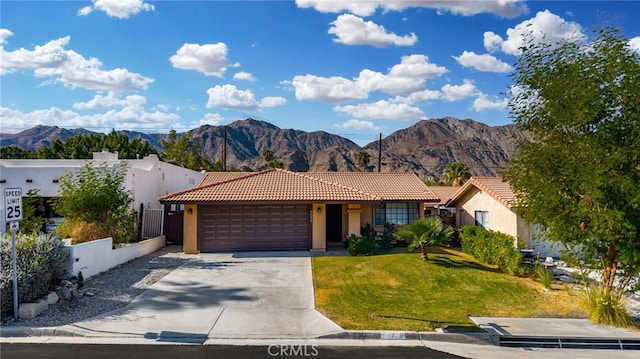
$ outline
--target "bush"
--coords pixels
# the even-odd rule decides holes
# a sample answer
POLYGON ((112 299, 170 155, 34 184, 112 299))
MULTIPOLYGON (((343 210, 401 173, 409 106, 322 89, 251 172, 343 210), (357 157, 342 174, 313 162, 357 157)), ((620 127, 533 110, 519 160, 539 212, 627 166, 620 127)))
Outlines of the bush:
POLYGON ((553 278, 553 274, 552 271, 541 265, 536 265, 535 270, 534 268, 534 273, 538 281, 540 281, 546 289, 551 289, 552 282, 553 278))
POLYGON ((622 291, 600 286, 589 288, 585 295, 583 303, 589 315, 589 319, 595 323, 619 327, 634 327, 633 319, 627 310, 627 306, 628 298, 624 296, 622 291))
POLYGON ((395 238, 395 234, 396 230, 395 225, 389 222, 384 223, 384 228, 382 232, 378 234, 375 238, 376 243, 380 249, 389 249, 393 247, 392 243, 395 238))
POLYGON ((369 236, 358 236, 352 233, 347 239, 348 250, 351 255, 369 255, 375 253, 377 249, 375 242, 373 238, 369 236))
MULTIPOLYGON (((33 302, 45 296, 65 274, 65 266, 69 256, 69 251, 60 239, 35 232, 29 235, 20 234, 16 236, 18 295, 18 303, 33 302)), ((13 286, 11 264, 11 235, 5 235, 0 238, 0 286, 1 308, 2 313, 10 313, 13 309, 13 286)))
POLYGON ((482 262, 489 264, 496 265, 509 274, 519 274, 521 271, 521 266, 522 254, 520 250, 523 246, 521 240, 518 240, 518 245, 514 247, 514 237, 500 232, 485 229, 485 227, 468 225, 460 228, 460 238, 462 251, 473 256, 482 262))

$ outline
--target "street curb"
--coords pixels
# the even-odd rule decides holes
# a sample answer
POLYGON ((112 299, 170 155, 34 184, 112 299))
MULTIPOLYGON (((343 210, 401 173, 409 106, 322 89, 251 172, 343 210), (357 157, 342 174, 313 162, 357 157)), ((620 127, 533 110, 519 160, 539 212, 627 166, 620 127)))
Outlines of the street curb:
POLYGON ((499 345, 499 336, 483 332, 454 333, 432 332, 400 331, 383 331, 361 330, 359 331, 344 331, 321 336, 316 339, 340 339, 363 340, 409 340, 432 341, 440 341, 471 344, 490 345, 499 345))
MULTIPOLYGON (((499 345, 499 336, 483 332, 455 333, 429 332, 403 331, 350 330, 347 330, 306 339, 319 339, 366 340, 411 341, 438 341, 470 344, 487 345, 499 345)), ((50 337, 67 337, 71 338, 88 337, 80 333, 58 327, 31 328, 27 327, 5 327, 0 329, 0 338, 50 337)))

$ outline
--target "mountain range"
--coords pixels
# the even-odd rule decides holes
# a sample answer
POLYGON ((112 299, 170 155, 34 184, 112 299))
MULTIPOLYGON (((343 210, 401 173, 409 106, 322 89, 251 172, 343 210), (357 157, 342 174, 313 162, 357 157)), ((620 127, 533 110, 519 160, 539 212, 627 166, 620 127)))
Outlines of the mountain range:
MULTIPOLYGON (((282 129, 267 122, 250 119, 236 121, 224 126, 202 126, 190 131, 192 136, 200 139, 204 155, 213 162, 222 158, 226 126, 227 167, 250 171, 265 168, 267 164, 262 156, 262 151, 268 148, 273 152, 274 158, 283 162, 286 169, 302 172, 309 171, 361 171, 356 159, 358 152, 365 151, 370 154, 370 164, 368 170, 377 172, 380 161, 382 172, 415 172, 421 179, 428 180, 440 178, 444 167, 450 162, 464 162, 474 176, 492 176, 497 174, 498 169, 505 166, 515 151, 516 139, 525 136, 515 125, 491 126, 469 119, 462 120, 451 117, 423 120, 407 128, 395 132, 384 138, 361 147, 349 139, 322 131, 308 132, 291 129, 282 129)), ((54 126, 38 126, 15 134, 0 134, 0 146, 17 146, 25 149, 36 150, 56 139, 64 140, 71 136, 95 133, 84 129, 65 129, 54 126)), ((115 131, 119 133, 125 133, 131 138, 139 137, 149 142, 151 147, 161 151, 160 139, 167 139, 167 134, 150 134, 133 131, 115 131)))

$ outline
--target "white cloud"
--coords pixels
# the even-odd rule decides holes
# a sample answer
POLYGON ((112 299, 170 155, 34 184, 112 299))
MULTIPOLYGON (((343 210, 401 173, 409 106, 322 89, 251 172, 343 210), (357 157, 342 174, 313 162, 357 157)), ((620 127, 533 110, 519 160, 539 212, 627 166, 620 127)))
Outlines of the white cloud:
POLYGON ((448 71, 446 67, 440 66, 430 63, 428 58, 426 55, 414 54, 413 55, 403 56, 400 63, 393 66, 389 72, 389 76, 400 77, 416 77, 428 79, 434 79, 439 77, 448 71))
POLYGON ((122 19, 126 19, 133 15, 137 14, 141 11, 152 11, 156 8, 153 5, 146 3, 141 0, 94 0, 92 5, 81 8, 77 13, 78 16, 87 16, 95 9, 105 12, 108 16, 122 19))
POLYGON ((288 101, 285 98, 281 97, 264 97, 260 102, 260 107, 262 108, 275 107, 283 105, 288 101))
POLYGON ((296 99, 301 100, 314 100, 327 103, 336 103, 353 100, 363 99, 367 98, 367 92, 359 88, 354 81, 341 77, 332 77, 326 78, 313 75, 298 75, 293 78, 291 85, 295 88, 296 99))
POLYGON ((629 40, 628 45, 630 48, 634 50, 640 54, 640 35, 629 40))
POLYGON ((334 77, 326 78, 313 75, 296 76, 290 84, 295 88, 297 100, 314 100, 329 103, 336 103, 367 98, 369 92, 378 91, 395 95, 406 94, 424 90, 426 80, 437 78, 448 71, 445 67, 439 66, 429 62, 428 57, 424 55, 410 55, 402 57, 401 63, 395 65, 385 74, 367 69, 362 70, 356 79, 350 80, 343 77, 334 77))
POLYGON ((207 90, 209 97, 209 99, 206 105, 207 108, 218 107, 227 109, 246 110, 257 110, 265 108, 278 106, 286 103, 286 99, 279 97, 264 97, 261 101, 257 101, 252 91, 250 90, 239 90, 234 85, 226 84, 221 86, 216 86, 207 90))
POLYGON ((121 68, 106 70, 101 69, 102 63, 96 58, 86 58, 72 50, 67 50, 63 48, 70 43, 70 37, 66 36, 55 40, 50 41, 43 45, 36 45, 32 51, 22 48, 12 51, 6 51, 0 47, 0 57, 2 61, 0 65, 0 75, 17 71, 33 70, 36 77, 42 78, 53 77, 56 81, 73 88, 79 87, 92 90, 119 91, 128 91, 145 90, 154 80, 121 68))
POLYGON ((297 6, 303 8, 313 8, 318 11, 323 12, 337 13, 347 11, 360 16, 369 16, 375 13, 379 7, 384 11, 394 10, 395 11, 401 11, 407 8, 414 7, 428 8, 440 11, 445 11, 464 16, 469 16, 484 13, 491 13, 501 17, 512 18, 527 13, 528 9, 523 0, 494 0, 472 1, 430 0, 369 0, 365 1, 359 0, 344 1, 328 0, 296 0, 297 6))
POLYGON ((49 125, 53 124, 66 128, 76 128, 81 127, 92 130, 107 132, 114 128, 134 130, 151 130, 158 131, 165 130, 173 126, 180 120, 180 115, 156 111, 148 112, 143 109, 135 107, 126 107, 101 113, 86 115, 82 115, 70 110, 65 110, 55 107, 25 113, 5 107, 0 107, 0 121, 3 125, 3 131, 10 129, 20 130, 38 125, 49 125))
POLYGON ((500 49, 507 54, 518 55, 521 53, 520 48, 524 44, 523 40, 525 36, 530 36, 534 42, 538 43, 543 42, 552 44, 562 41, 571 41, 580 42, 586 40, 586 35, 582 32, 582 28, 579 23, 567 21, 547 10, 537 12, 535 17, 524 21, 514 27, 506 30, 507 39, 503 40, 500 36, 492 32, 485 32, 484 37, 484 42, 485 48, 489 51, 493 51, 500 49))
POLYGON ((109 92, 105 97, 101 94, 96 94, 93 99, 86 102, 77 102, 73 104, 73 108, 81 110, 91 110, 114 107, 123 107, 134 108, 140 110, 144 109, 146 106, 146 100, 145 96, 135 95, 126 96, 123 100, 116 92, 109 92))
POLYGON ((86 6, 78 10, 77 15, 80 16, 87 16, 93 11, 93 7, 89 6, 86 6))
POLYGON ((377 131, 380 129, 376 126, 375 126, 373 122, 364 120, 351 119, 341 124, 336 124, 335 127, 343 129, 366 130, 370 130, 377 131))
POLYGON ((238 63, 232 64, 227 58, 227 54, 228 50, 226 44, 221 42, 214 44, 203 44, 205 45, 186 43, 173 55, 169 59, 173 66, 180 69, 195 70, 210 76, 222 77, 226 71, 228 67, 239 67, 238 63))
POLYGON ((505 99, 495 99, 494 101, 490 100, 486 94, 481 94, 473 101, 472 109, 476 111, 495 110, 500 110, 506 108, 508 103, 508 99, 504 98, 505 99))
POLYGON ((349 14, 344 14, 339 16, 335 21, 331 23, 332 27, 327 31, 337 36, 333 42, 342 43, 348 45, 370 45, 376 47, 384 47, 388 45, 405 46, 411 46, 417 42, 417 36, 413 33, 403 36, 399 36, 393 33, 388 33, 384 27, 371 21, 365 21, 361 18, 357 16, 349 14))
POLYGON ((14 34, 9 30, 4 28, 0 28, 0 45, 6 44, 5 43, 7 38, 12 36, 14 34))
POLYGON ((503 41, 502 37, 490 31, 488 31, 483 34, 483 43, 486 50, 492 53, 496 51, 500 50, 503 41))
POLYGON ((224 119, 222 115, 215 113, 208 113, 203 116, 203 118, 199 121, 198 125, 201 126, 208 125, 215 126, 221 124, 224 119))
POLYGON ((425 90, 414 92, 405 97, 400 96, 396 96, 391 102, 400 103, 412 104, 441 99, 444 95, 439 91, 435 90, 431 90, 425 89, 425 90))
POLYGON ((355 105, 335 106, 334 110, 338 112, 344 112, 358 119, 376 119, 398 121, 414 121, 423 117, 424 117, 424 113, 418 107, 414 107, 404 103, 393 103, 385 100, 381 100, 374 103, 366 103, 355 105))
POLYGON ((459 64, 465 67, 471 67, 479 71, 487 72, 506 73, 512 71, 512 67, 506 63, 489 54, 484 54, 480 55, 470 51, 465 51, 458 57, 452 56, 459 64))
POLYGON ((445 99, 449 101, 455 101, 459 100, 476 95, 479 93, 478 89, 474 85, 471 80, 465 79, 462 85, 454 85, 448 84, 444 85, 441 89, 444 94, 445 99))
POLYGON ((244 81, 255 82, 256 80, 251 73, 250 73, 242 71, 235 74, 234 73, 233 79, 236 80, 240 80, 244 81))

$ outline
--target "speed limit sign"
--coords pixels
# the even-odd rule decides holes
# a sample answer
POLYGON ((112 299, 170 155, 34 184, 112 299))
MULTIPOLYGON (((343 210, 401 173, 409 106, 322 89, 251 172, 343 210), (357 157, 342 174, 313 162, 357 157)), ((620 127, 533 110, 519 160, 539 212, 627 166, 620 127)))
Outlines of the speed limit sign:
POLYGON ((8 222, 18 221, 22 219, 22 188, 5 188, 4 192, 5 208, 5 221, 8 222))

